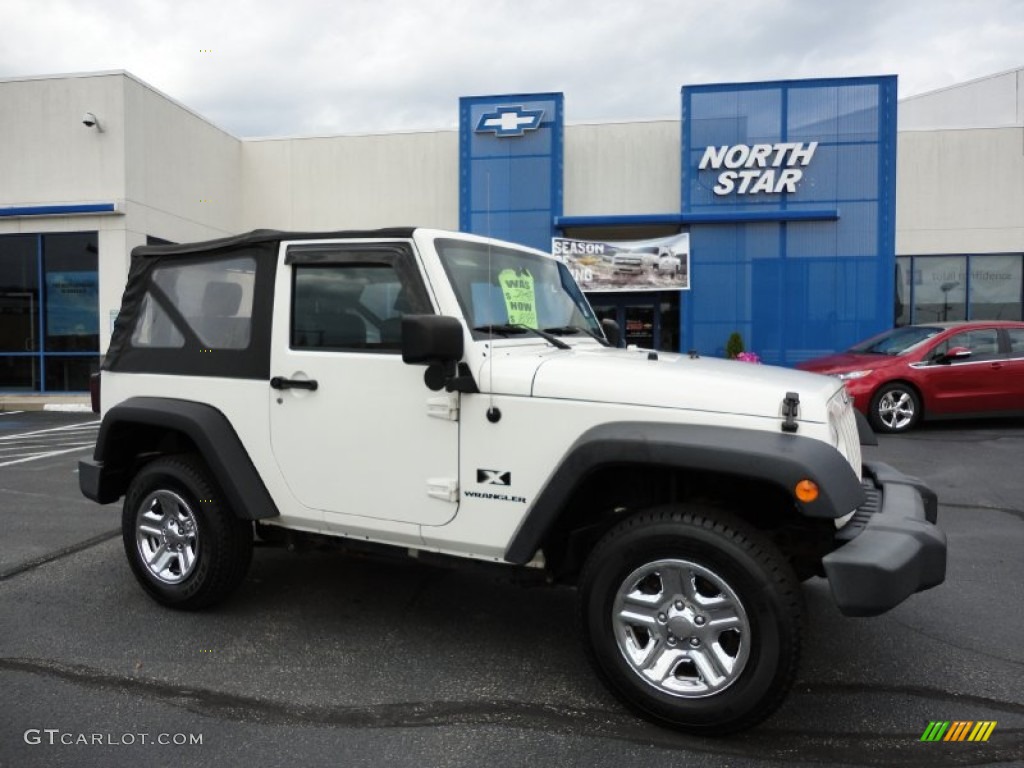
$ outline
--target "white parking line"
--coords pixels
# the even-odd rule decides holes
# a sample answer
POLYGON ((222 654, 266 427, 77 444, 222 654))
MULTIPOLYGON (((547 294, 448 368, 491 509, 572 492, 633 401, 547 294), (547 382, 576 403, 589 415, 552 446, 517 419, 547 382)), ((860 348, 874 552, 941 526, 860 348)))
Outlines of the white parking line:
POLYGON ((20 414, 25 412, 22 411, 2 411, 4 412, 0 412, 0 416, 4 416, 15 415, 20 414))
POLYGON ((70 424, 11 435, 0 435, 0 468, 16 465, 91 449, 94 445, 100 421, 70 424))
POLYGON ((87 450, 93 446, 89 444, 87 445, 39 454, 32 455, 14 460, 0 463, 0 468, 61 455, 77 451, 87 450))
POLYGON ((97 420, 96 421, 50 428, 12 435, 8 435, 0 436, 0 441, 4 442, 37 435, 59 433, 64 432, 90 429, 99 425, 101 421, 97 420))
POLYGON ((96 444, 95 440, 89 440, 84 442, 81 440, 75 440, 70 442, 52 442, 48 444, 36 445, 0 445, 0 461, 17 456, 31 456, 35 454, 44 454, 50 451, 55 451, 69 447, 86 447, 96 444))

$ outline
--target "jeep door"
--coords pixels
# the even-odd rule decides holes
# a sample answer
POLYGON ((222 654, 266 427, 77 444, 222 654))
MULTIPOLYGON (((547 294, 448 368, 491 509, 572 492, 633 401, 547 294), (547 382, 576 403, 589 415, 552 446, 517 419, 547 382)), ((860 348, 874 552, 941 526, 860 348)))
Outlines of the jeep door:
POLYGON ((359 524, 360 517, 424 525, 442 525, 454 517, 457 507, 458 428, 454 412, 438 401, 458 396, 431 392, 423 383, 423 368, 403 364, 400 348, 401 315, 434 313, 434 305, 411 244, 404 242, 349 242, 285 244, 278 269, 269 394, 272 450, 290 491, 303 507, 324 512, 327 524, 338 529, 383 529, 379 523, 359 524))

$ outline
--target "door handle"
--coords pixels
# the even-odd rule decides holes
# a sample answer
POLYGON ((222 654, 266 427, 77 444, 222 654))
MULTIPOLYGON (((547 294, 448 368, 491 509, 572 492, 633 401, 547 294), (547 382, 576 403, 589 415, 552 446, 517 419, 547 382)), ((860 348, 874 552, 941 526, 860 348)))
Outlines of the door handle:
POLYGON ((318 388, 318 382, 315 380, 305 380, 289 379, 279 376, 273 377, 270 381, 270 386, 275 389, 279 390, 290 389, 303 389, 315 392, 318 388))

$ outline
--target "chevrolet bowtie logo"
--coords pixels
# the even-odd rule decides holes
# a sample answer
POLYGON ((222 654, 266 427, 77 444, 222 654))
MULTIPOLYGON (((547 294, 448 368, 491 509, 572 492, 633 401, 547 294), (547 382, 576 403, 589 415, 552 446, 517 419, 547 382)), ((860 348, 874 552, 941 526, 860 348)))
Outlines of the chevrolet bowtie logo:
POLYGON ((511 485, 511 473, 508 471, 483 469, 477 469, 477 483, 494 485, 507 486, 511 485))
POLYGON ((495 111, 483 114, 480 118, 476 127, 476 132, 494 132, 497 137, 506 137, 521 136, 528 130, 535 130, 539 127, 544 113, 544 109, 528 110, 521 106, 497 106, 495 111))

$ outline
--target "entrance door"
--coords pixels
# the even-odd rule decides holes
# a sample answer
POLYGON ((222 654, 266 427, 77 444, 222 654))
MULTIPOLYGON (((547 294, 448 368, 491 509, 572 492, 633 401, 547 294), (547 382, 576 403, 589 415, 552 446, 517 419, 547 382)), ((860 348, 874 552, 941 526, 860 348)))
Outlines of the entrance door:
POLYGON ((614 319, 622 330, 625 344, 650 349, 675 352, 680 350, 679 333, 679 310, 680 300, 678 292, 665 293, 653 292, 619 293, 603 292, 592 292, 587 295, 598 319, 614 319))
POLYGON ((323 511, 328 524, 347 525, 344 516, 357 516, 424 525, 441 525, 451 520, 457 509, 458 427, 456 395, 431 392, 423 382, 424 368, 403 364, 400 352, 400 316, 433 312, 415 257, 406 244, 387 245, 293 245, 278 271, 276 294, 281 304, 275 309, 270 391, 271 450, 293 495, 306 508, 323 511))

